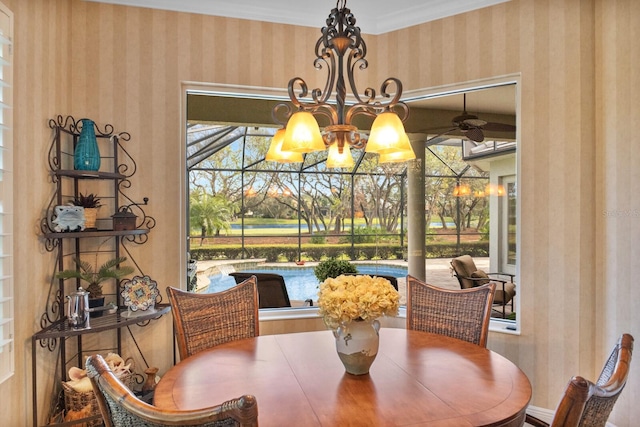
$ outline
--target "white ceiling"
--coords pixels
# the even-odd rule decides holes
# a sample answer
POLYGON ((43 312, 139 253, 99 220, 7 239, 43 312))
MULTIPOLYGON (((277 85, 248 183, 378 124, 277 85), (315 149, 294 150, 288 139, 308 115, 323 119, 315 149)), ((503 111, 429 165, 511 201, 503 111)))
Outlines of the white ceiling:
MULTIPOLYGON (((331 9, 335 7, 337 2, 333 0, 85 0, 107 3, 203 14, 314 27, 322 28, 331 9)), ((380 34, 501 3, 510 0, 348 0, 347 5, 356 18, 356 23, 365 34, 380 34)))

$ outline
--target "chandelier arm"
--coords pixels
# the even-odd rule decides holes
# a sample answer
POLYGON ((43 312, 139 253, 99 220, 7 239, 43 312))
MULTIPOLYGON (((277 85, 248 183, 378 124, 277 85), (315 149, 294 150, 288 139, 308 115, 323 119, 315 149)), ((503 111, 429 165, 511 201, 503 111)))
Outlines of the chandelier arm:
POLYGON ((367 138, 362 136, 360 133, 357 132, 350 134, 356 136, 350 139, 349 145, 350 144, 352 148, 357 149, 362 149, 366 146, 367 140, 367 138))
POLYGON ((323 64, 326 64, 327 70, 327 77, 324 89, 322 92, 318 91, 316 102, 326 102, 332 93, 335 80, 335 72, 336 68, 335 63, 335 57, 331 49, 326 48, 322 48, 322 39, 320 38, 316 44, 316 58, 314 61, 314 67, 319 70, 324 69, 323 64))
POLYGON ((344 145, 348 145, 352 148, 357 149, 362 149, 365 147, 367 140, 366 136, 360 134, 357 129, 349 125, 336 125, 326 127, 327 132, 322 135, 326 148, 335 143, 338 147, 338 151, 342 154, 344 145))
POLYGON ((374 89, 369 87, 365 89, 364 94, 367 99, 365 102, 357 88, 355 81, 355 69, 364 70, 368 68, 368 61, 364 57, 365 54, 359 49, 352 49, 347 60, 347 76, 351 90, 355 99, 361 103, 372 103, 376 96, 376 93, 374 89))
MULTIPOLYGON (((299 77, 294 77, 289 81, 288 88, 288 92, 291 103, 299 110, 311 112, 312 114, 319 113, 328 117, 332 124, 338 122, 337 114, 331 106, 323 100, 323 95, 320 89, 318 88, 312 90, 311 95, 313 99, 313 102, 304 102, 300 99, 308 95, 308 87, 305 81, 299 77), (296 94, 295 85, 300 85, 300 92, 296 94)), ((281 104, 277 104, 272 112, 272 116, 277 123, 282 123, 282 120, 276 120, 275 114, 280 112, 275 109, 279 110, 283 109, 286 104, 282 102, 281 104)), ((286 117, 287 119, 293 114, 293 110, 290 106, 286 111, 286 117)))
POLYGON ((291 101, 295 106, 300 108, 302 104, 299 98, 304 98, 308 93, 308 87, 306 83, 302 78, 298 77, 294 77, 289 81, 288 86, 288 94, 291 101), (300 93, 296 96, 295 86, 300 85, 300 93))
POLYGON ((365 147, 367 140, 366 138, 362 136, 359 132, 350 132, 344 136, 345 138, 345 142, 353 148, 356 149, 361 149, 365 147))
MULTIPOLYGON (((348 124, 352 124, 353 117, 360 115, 363 115, 375 118, 377 114, 376 113, 376 107, 373 105, 366 102, 362 102, 353 105, 352 104, 346 114, 345 122, 348 124)), ((379 109, 380 112, 384 110, 381 106, 379 109)))
POLYGON ((388 104, 390 109, 391 108, 400 102, 400 98, 402 94, 402 88, 403 90, 402 84, 400 80, 394 77, 389 77, 382 83, 381 88, 381 96, 385 98, 390 98, 391 94, 387 91, 390 85, 395 85, 395 93, 393 97, 388 104))
POLYGON ((409 118, 410 112, 409 108, 407 104, 401 101, 390 107, 398 116, 402 122, 407 122, 405 121, 409 118))
POLYGON ((319 115, 324 116, 328 118, 331 125, 337 124, 339 121, 336 108, 330 104, 326 103, 321 103, 317 104, 312 104, 308 106, 309 110, 315 115, 319 115))
POLYGON ((292 115, 293 111, 291 104, 283 102, 275 105, 272 110, 271 114, 274 122, 279 124, 283 127, 285 127, 288 120, 291 115, 292 115))

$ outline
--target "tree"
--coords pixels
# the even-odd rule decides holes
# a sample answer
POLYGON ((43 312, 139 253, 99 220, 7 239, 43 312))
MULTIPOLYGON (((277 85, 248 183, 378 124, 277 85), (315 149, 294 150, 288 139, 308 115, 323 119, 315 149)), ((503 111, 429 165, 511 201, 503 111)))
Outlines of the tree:
POLYGON ((428 176, 425 181, 426 187, 426 197, 429 208, 427 224, 430 224, 430 215, 437 215, 440 219, 443 229, 448 229, 446 219, 451 217, 461 231, 471 226, 472 219, 479 218, 477 228, 486 218, 487 200, 482 191, 486 183, 486 179, 475 179, 484 177, 484 173, 472 168, 461 158, 459 146, 437 145, 427 148, 426 167, 428 176), (468 189, 466 193, 455 196, 455 189, 458 182, 468 189), (460 224, 457 224, 458 218, 458 208, 460 212, 460 224))
POLYGON ((190 201, 190 222, 192 227, 201 229, 201 245, 205 236, 214 234, 219 237, 221 230, 227 231, 231 229, 231 221, 238 211, 237 205, 231 201, 222 196, 212 196, 200 191, 196 191, 191 194, 190 201))

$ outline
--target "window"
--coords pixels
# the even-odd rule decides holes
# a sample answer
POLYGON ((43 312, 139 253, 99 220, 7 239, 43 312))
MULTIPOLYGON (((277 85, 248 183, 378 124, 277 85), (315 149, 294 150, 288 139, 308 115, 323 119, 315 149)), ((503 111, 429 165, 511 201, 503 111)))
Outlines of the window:
POLYGON ((12 114, 12 59, 13 13, 0 3, 0 383, 13 375, 14 371, 14 329, 13 284, 13 154, 12 149, 13 143, 12 114))
MULTIPOLYGON (((316 249, 326 243, 339 245, 347 234, 362 239, 370 236, 355 236, 354 228, 373 219, 376 238, 397 239, 406 258, 405 234, 408 221, 405 204, 409 193, 404 164, 391 164, 401 169, 394 173, 367 170, 367 155, 360 159, 358 150, 351 150, 356 162, 355 170, 326 170, 323 165, 324 154, 310 153, 302 163, 266 164, 263 160, 275 128, 270 113, 277 100, 266 94, 251 94, 252 88, 234 88, 234 94, 228 88, 187 87, 185 93, 185 177, 187 218, 185 238, 187 253, 197 259, 238 259, 263 258, 275 261, 296 261, 295 271, 313 267, 299 267, 307 260, 317 260, 316 249), (395 190, 381 197, 375 190, 395 190), (212 221, 223 213, 228 217, 226 221, 212 221), (385 202, 383 210, 369 201, 385 202), (357 188, 365 188, 358 197, 357 188), (284 247, 274 247, 277 240, 284 247), (396 228, 383 228, 388 223, 396 228)), ((517 275, 517 226, 516 167, 518 156, 516 133, 517 76, 507 76, 469 87, 462 85, 443 93, 438 88, 418 93, 408 101, 414 119, 406 124, 408 132, 425 141, 425 220, 427 227, 425 242, 441 252, 442 243, 455 246, 455 253, 477 252, 486 270, 517 275), (507 269, 503 270, 499 250, 508 250, 507 269)), ((519 300, 515 300, 513 311, 493 322, 494 330, 517 331, 519 300)), ((235 266, 226 264, 213 272, 216 291, 235 285, 235 280, 225 277, 235 266)), ((393 259, 400 251, 382 253, 383 244, 396 245, 395 241, 376 242, 373 260, 393 259)), ((274 319, 306 317, 309 310, 282 310, 274 319)), ((358 245, 349 240, 350 247, 340 256, 349 255, 358 245)), ((314 297, 314 293, 307 296, 289 299, 299 302, 314 297)), ((457 281, 441 283, 458 289, 457 281)), ((350 259, 357 260, 365 253, 361 251, 350 259)), ((190 280, 190 287, 199 286, 190 280)))
POLYGON ((515 176, 503 177, 503 186, 505 189, 505 197, 502 198, 501 215, 507 217, 501 221, 500 252, 500 271, 511 272, 515 274, 516 256, 517 251, 516 238, 517 217, 516 212, 517 192, 517 188, 515 180, 515 176))

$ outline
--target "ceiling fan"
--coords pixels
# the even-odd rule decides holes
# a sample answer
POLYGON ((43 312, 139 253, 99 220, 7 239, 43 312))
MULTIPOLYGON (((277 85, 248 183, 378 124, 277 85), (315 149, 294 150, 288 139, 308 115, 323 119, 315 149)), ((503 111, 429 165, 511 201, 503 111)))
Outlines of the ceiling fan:
MULTIPOLYGON (((448 129, 429 139, 427 142, 434 140, 453 131, 459 130, 468 139, 475 142, 480 142, 484 141, 484 131, 509 132, 515 132, 516 126, 510 124, 490 122, 480 119, 475 115, 467 113, 466 108, 466 92, 463 95, 463 110, 462 114, 455 116, 452 120, 453 127, 448 129)), ((431 129, 432 131, 437 129, 431 129)))

